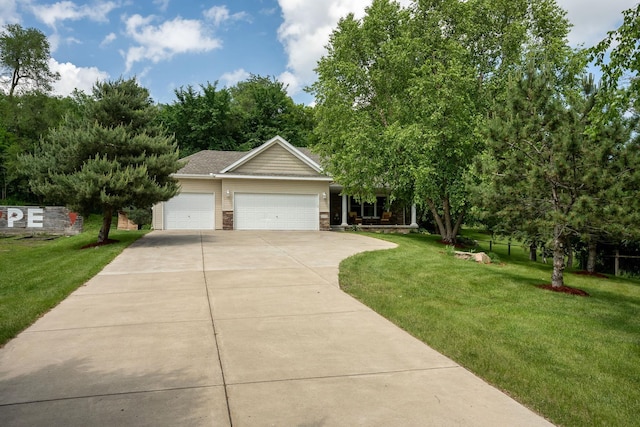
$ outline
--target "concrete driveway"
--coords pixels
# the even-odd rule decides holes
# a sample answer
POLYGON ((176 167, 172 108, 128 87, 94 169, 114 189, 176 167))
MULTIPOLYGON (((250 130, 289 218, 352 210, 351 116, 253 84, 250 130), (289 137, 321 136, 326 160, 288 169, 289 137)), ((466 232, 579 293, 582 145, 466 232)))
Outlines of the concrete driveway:
POLYGON ((338 286, 338 262, 357 252, 392 248, 389 243, 353 234, 325 232, 152 232, 126 250, 94 278, 0 350, 0 426, 356 426, 543 426, 549 423, 403 331, 341 291, 338 286))

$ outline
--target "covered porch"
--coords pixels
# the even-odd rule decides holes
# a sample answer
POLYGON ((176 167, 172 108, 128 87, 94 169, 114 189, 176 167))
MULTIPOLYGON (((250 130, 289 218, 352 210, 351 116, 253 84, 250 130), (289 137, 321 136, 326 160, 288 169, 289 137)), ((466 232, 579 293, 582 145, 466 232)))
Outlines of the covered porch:
POLYGON ((342 230, 353 227, 364 230, 390 232, 409 232, 418 228, 415 205, 407 206, 388 203, 388 196, 382 192, 377 196, 375 203, 360 202, 348 194, 342 194, 342 187, 333 183, 330 188, 330 221, 331 229, 342 230))

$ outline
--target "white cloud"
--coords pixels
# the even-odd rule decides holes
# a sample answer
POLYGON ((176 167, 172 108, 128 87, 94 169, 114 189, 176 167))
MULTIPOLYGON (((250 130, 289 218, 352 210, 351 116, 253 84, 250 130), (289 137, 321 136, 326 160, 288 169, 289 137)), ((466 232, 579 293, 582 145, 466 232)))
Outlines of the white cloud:
POLYGON ((153 3, 158 6, 159 9, 164 12, 165 11, 166 11, 170 2, 170 0, 153 0, 153 3))
POLYGON ((232 72, 225 73, 219 78, 224 84, 224 86, 228 87, 233 86, 239 82, 246 80, 250 77, 250 73, 245 70, 241 68, 236 70, 232 72))
POLYGON ((287 90, 287 93, 291 96, 298 93, 303 89, 297 76, 287 70, 278 76, 278 81, 284 84, 287 90))
POLYGON ((229 11, 227 7, 223 5, 224 6, 214 6, 207 10, 203 12, 204 17, 213 22, 213 24, 217 27, 223 23, 228 21, 249 20, 249 15, 245 12, 240 12, 232 14, 229 11))
POLYGON ((8 24, 16 23, 20 21, 20 17, 17 10, 16 0, 0 0, 0 26, 4 26, 8 24))
POLYGON ((606 1, 564 0, 557 0, 558 5, 568 11, 567 18, 574 25, 568 39, 573 46, 583 43, 585 47, 591 47, 606 37, 606 33, 617 28, 622 23, 622 11, 636 6, 638 0, 610 0, 606 1))
POLYGON ((137 62, 148 60, 154 63, 170 59, 176 54, 184 53, 205 52, 220 48, 222 44, 221 40, 212 37, 201 21, 185 19, 178 17, 170 21, 166 21, 156 26, 151 23, 156 19, 152 16, 145 17, 134 15, 126 19, 126 34, 139 45, 130 47, 125 54, 126 62, 126 72, 130 71, 131 67, 137 62))
POLYGON ((106 36, 105 37, 100 44, 100 47, 105 47, 112 43, 112 42, 116 40, 117 37, 115 33, 111 32, 113 33, 110 33, 106 36))
POLYGON ((51 71, 60 73, 60 79, 53 86, 53 92, 57 95, 65 96, 69 95, 76 89, 90 94, 93 85, 98 81, 103 81, 109 79, 109 74, 100 70, 96 67, 78 67, 71 63, 58 63, 55 59, 51 58, 49 64, 51 71))
POLYGON ((97 2, 91 5, 85 4, 79 6, 71 1, 62 1, 47 5, 32 5, 31 10, 37 19, 50 27, 55 29, 58 21, 87 19, 98 22, 108 22, 107 16, 111 11, 117 7, 116 3, 111 1, 103 2, 97 2))

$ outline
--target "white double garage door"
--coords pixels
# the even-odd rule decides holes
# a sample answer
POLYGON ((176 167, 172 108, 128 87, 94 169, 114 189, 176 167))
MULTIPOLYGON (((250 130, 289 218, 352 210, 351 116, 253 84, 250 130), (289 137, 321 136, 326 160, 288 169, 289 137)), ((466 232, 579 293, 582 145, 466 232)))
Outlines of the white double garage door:
MULTIPOLYGON (((319 202, 318 195, 311 194, 234 193, 234 229, 241 230, 319 230, 319 202)), ((189 193, 181 193, 164 204, 164 229, 215 229, 215 198, 213 194, 189 193)))

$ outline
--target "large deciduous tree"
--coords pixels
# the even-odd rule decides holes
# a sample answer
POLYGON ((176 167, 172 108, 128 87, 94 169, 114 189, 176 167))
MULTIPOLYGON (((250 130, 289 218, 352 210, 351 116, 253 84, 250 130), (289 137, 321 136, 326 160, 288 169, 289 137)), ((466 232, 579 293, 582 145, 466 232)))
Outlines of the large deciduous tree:
POLYGON ((230 88, 233 119, 239 124, 238 135, 239 149, 244 150, 255 148, 276 135, 280 135, 295 146, 307 146, 314 124, 309 107, 295 104, 288 94, 286 85, 270 77, 252 75, 247 79, 230 88))
POLYGON ((44 197, 46 201, 64 204, 83 213, 102 212, 103 222, 98 237, 98 243, 107 242, 114 212, 127 207, 150 208, 154 203, 167 200, 176 194, 178 187, 177 182, 170 175, 180 168, 174 136, 168 136, 163 126, 155 125, 158 112, 145 88, 140 87, 135 79, 121 80, 99 83, 94 86, 92 96, 85 98, 81 107, 82 115, 80 119, 68 119, 42 142, 34 154, 21 157, 23 165, 33 176, 30 183, 33 192, 44 197))
POLYGON ((8 87, 8 96, 12 98, 21 85, 28 89, 37 89, 44 92, 51 91, 51 85, 60 75, 51 71, 49 66, 50 52, 50 47, 45 35, 40 31, 34 28, 25 29, 18 24, 8 24, 0 35, 0 64, 2 83, 8 87))
POLYGON ((429 208, 444 242, 454 242, 467 208, 467 196, 463 178, 473 159, 483 149, 478 129, 485 117, 492 97, 503 88, 506 72, 520 60, 524 47, 529 44, 552 45, 567 36, 567 24, 563 13, 552 0, 491 1, 487 0, 422 0, 405 9, 390 0, 374 0, 361 21, 350 15, 340 21, 329 42, 327 54, 318 63, 318 80, 311 88, 316 97, 319 122, 316 134, 319 141, 315 148, 327 159, 326 167, 344 187, 344 192, 372 202, 380 188, 387 188, 391 198, 406 198, 429 208))
POLYGON ((176 101, 169 105, 162 106, 160 119, 174 133, 183 156, 202 150, 248 150, 257 146, 276 135, 280 135, 296 146, 307 146, 315 123, 312 108, 294 103, 287 93, 284 84, 271 78, 252 75, 248 80, 237 83, 234 87, 218 89, 216 84, 201 85, 200 91, 191 86, 175 90, 176 101))
POLYGON ((232 150, 237 147, 236 136, 237 123, 231 115, 231 98, 228 89, 218 89, 216 83, 199 86, 201 90, 197 90, 192 86, 182 87, 175 90, 176 102, 162 107, 160 118, 170 131, 174 133, 180 147, 181 155, 189 155, 201 150, 232 150))

